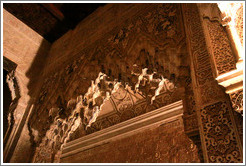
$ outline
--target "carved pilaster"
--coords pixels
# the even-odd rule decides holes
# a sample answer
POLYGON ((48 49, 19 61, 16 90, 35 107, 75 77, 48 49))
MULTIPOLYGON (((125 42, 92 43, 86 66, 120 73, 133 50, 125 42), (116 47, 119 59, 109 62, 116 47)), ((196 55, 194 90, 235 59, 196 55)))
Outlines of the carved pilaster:
MULTIPOLYGON (((242 90, 243 86, 243 70, 240 64, 242 60, 243 60, 239 54, 239 59, 236 57, 237 53, 240 53, 239 49, 240 47, 236 45, 240 45, 244 42, 238 43, 234 41, 239 39, 240 33, 242 26, 242 21, 241 9, 243 8, 242 4, 236 3, 220 3, 218 8, 217 4, 198 4, 199 8, 203 21, 204 30, 208 47, 211 54, 211 59, 213 63, 215 71, 216 78, 220 84, 226 88, 226 92, 231 96, 235 96, 235 91, 242 90), (236 29, 238 33, 232 34, 232 29, 236 29), (231 31, 226 31, 226 28, 221 25, 229 27, 231 31), (219 6, 222 13, 222 18, 221 20, 220 15, 219 6), (233 39, 230 39, 230 35, 232 35, 233 39), (225 6, 227 7, 225 10, 225 6)), ((234 106, 233 100, 231 100, 234 106)), ((243 112, 241 107, 241 113, 243 112)))
MULTIPOLYGON (((208 37, 211 39, 204 27, 203 15, 196 4, 183 4, 183 9, 185 29, 186 32, 188 49, 190 55, 192 83, 196 105, 196 107, 198 118, 198 123, 202 146, 204 161, 207 162, 242 162, 242 148, 231 110, 231 107, 224 91, 218 84, 215 79, 216 74, 214 65, 212 60, 213 50, 227 49, 225 45, 214 45, 214 47, 208 44, 208 37)), ((225 71, 222 62, 219 63, 223 66, 218 70, 222 73, 225 71)), ((225 50, 224 53, 231 55, 231 53, 225 50)), ((214 12, 210 15, 214 15, 215 10, 210 10, 214 12)), ((216 29, 218 30, 222 33, 221 29, 216 29)), ((213 26, 217 25, 213 22, 213 26)), ((212 38, 215 39, 216 35, 212 38)), ((214 20, 217 17, 213 17, 214 20)))

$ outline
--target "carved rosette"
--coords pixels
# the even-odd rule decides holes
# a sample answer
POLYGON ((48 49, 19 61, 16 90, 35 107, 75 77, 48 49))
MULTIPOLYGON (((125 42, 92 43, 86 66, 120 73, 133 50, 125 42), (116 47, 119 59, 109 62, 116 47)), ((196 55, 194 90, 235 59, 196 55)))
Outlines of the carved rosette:
POLYGON ((237 143, 236 136, 234 129, 229 112, 229 109, 226 102, 219 102, 212 105, 210 105, 206 107, 201 110, 201 115, 203 126, 203 130, 204 136, 206 143, 206 150, 207 148, 209 162, 224 162, 222 163, 242 162, 242 157, 237 143))
POLYGON ((243 114, 243 89, 238 91, 237 91, 230 94, 230 96, 232 104, 233 109, 237 112, 241 114, 243 114))

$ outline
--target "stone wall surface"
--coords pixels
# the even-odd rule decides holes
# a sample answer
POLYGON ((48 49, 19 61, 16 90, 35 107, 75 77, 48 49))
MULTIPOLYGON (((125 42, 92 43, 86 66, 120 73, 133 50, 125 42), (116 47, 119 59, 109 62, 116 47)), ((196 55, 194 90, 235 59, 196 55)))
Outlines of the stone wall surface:
POLYGON ((21 88, 22 94, 27 94, 31 92, 28 92, 31 87, 27 87, 31 84, 34 85, 31 81, 37 82, 39 73, 42 69, 42 65, 44 64, 45 59, 48 54, 50 43, 47 41, 33 30, 16 18, 6 10, 3 10, 3 49, 3 55, 18 65, 16 71, 20 76, 21 78, 20 82, 24 83, 21 88))

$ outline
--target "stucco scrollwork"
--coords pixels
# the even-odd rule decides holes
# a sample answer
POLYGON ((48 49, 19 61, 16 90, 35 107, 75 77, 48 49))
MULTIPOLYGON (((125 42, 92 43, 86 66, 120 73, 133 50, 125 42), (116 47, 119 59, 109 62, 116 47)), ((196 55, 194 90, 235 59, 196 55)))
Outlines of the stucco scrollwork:
POLYGON ((242 162, 242 157, 237 143, 236 142, 236 136, 230 116, 229 111, 229 109, 226 102, 219 102, 212 105, 210 105, 201 110, 201 116, 203 124, 203 129, 208 155, 209 162, 221 162, 225 163, 238 162, 242 162))
POLYGON ((239 91, 234 92, 230 94, 230 97, 232 102, 232 106, 235 111, 241 114, 243 114, 243 90, 239 90, 239 91))
POLYGON ((213 52, 213 53, 215 60, 217 71, 219 75, 230 71, 234 69, 236 69, 236 58, 233 54, 229 39, 228 40, 227 34, 225 30, 220 24, 221 23, 214 21, 216 22, 207 21, 208 28, 212 46, 213 52))

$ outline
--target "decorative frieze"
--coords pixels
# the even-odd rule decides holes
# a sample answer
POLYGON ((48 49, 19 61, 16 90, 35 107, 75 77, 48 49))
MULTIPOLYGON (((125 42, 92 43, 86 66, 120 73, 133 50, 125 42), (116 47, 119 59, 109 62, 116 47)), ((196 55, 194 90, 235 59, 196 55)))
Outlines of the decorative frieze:
POLYGON ((208 81, 213 79, 213 74, 211 69, 210 56, 206 46, 206 40, 205 42, 204 32, 201 23, 199 12, 197 7, 196 4, 184 4, 184 16, 185 24, 187 32, 187 44, 190 50, 191 58, 191 60, 194 60, 193 63, 195 74, 196 85, 194 86, 205 84, 207 80, 208 81))

